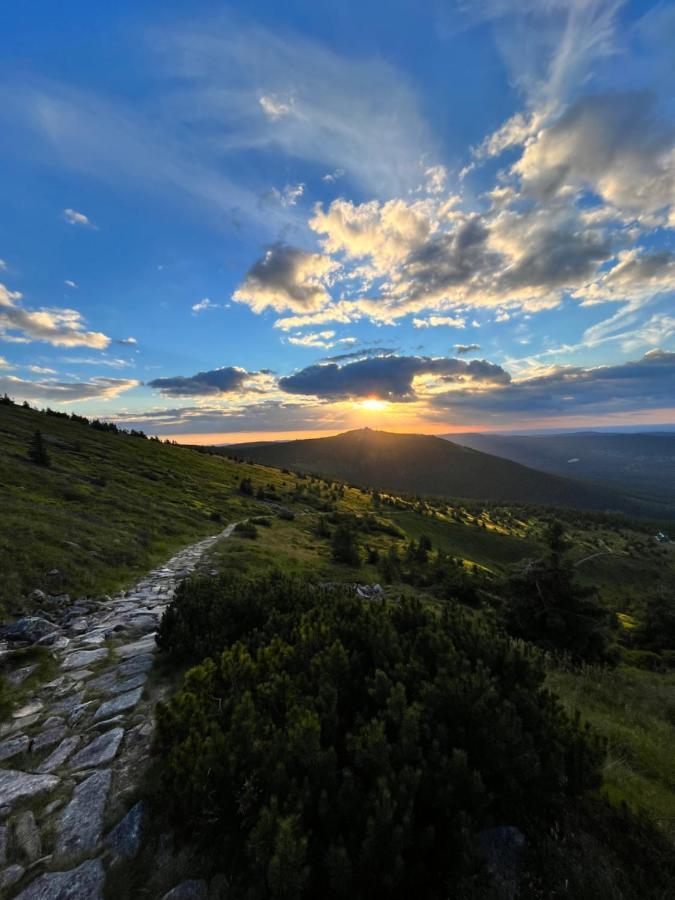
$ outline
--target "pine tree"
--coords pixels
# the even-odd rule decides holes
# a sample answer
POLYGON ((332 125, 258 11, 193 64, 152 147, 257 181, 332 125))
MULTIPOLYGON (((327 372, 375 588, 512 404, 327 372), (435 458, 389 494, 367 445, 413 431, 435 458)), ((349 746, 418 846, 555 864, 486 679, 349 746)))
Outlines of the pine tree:
POLYGON ((50 466, 51 462, 41 432, 36 430, 31 441, 28 451, 28 458, 34 463, 45 467, 50 466))

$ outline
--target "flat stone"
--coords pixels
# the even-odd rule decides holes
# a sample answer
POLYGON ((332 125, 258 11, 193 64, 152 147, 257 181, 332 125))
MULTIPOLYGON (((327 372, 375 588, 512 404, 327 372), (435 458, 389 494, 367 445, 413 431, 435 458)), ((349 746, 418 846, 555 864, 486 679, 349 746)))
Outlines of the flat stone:
POLYGON ((20 735, 20 736, 8 739, 0 743, 0 761, 10 758, 24 752, 28 749, 30 742, 29 738, 25 735, 20 735))
POLYGON ((19 709, 12 712, 12 717, 16 719, 31 716, 40 711, 43 707, 43 703, 38 699, 31 701, 19 709))
POLYGON ((98 736, 72 758, 71 763, 71 768, 84 768, 102 765, 111 761, 116 754, 124 734, 124 728, 118 727, 98 736))
POLYGON ((76 787, 71 800, 59 818, 55 854, 61 858, 73 857, 93 851, 100 841, 104 811, 111 780, 111 770, 97 771, 76 787))
POLYGON ((43 875, 34 881, 17 896, 14 900, 101 900, 104 878, 104 871, 102 861, 97 859, 86 861, 76 868, 62 872, 51 872, 43 875))
POLYGON ((68 717, 68 723, 71 728, 79 724, 88 714, 94 712, 93 707, 97 706, 98 702, 99 701, 93 700, 84 703, 76 707, 71 712, 68 717))
POLYGON ((3 804, 12 807, 23 800, 32 799, 40 796, 53 790, 59 784, 59 777, 43 774, 28 774, 17 770, 0 770, 0 796, 3 804))
POLYGON ((24 682, 32 673, 37 668, 37 664, 21 667, 20 669, 6 675, 6 681, 13 686, 18 686, 24 682))
POLYGON ((39 858, 42 852, 42 845, 40 833, 35 820, 33 812, 28 810, 18 814, 13 824, 14 836, 15 845, 19 852, 29 863, 39 858))
POLYGON ((11 887, 19 881, 23 877, 25 870, 21 865, 15 864, 3 870, 0 874, 0 889, 6 889, 11 887))
POLYGON ((61 668, 66 671, 83 667, 105 659, 109 652, 108 648, 101 647, 93 650, 82 650, 76 651, 68 656, 64 661, 61 668))
POLYGON ((142 692, 142 688, 139 688, 117 696, 103 703, 96 712, 94 716, 95 721, 111 717, 134 707, 139 702, 142 692))
POLYGON ((117 647, 115 652, 118 657, 124 659, 151 652, 156 648, 156 643, 154 637, 154 633, 135 642, 117 647))
POLYGON ((151 669, 155 661, 153 656, 149 654, 143 654, 127 661, 118 667, 118 672, 120 675, 127 676, 141 672, 146 672, 151 669))
POLYGON ((84 618, 76 618, 68 624, 67 629, 73 634, 78 635, 86 633, 89 627, 87 620, 84 618))
POLYGON ((176 886, 164 895, 160 900, 196 900, 207 896, 207 885, 205 880, 186 880, 176 886))
POLYGON ((77 748, 81 740, 80 736, 75 735, 64 739, 54 751, 37 767, 36 772, 42 774, 51 772, 63 764, 77 748))
POLYGON ((63 740, 66 734, 66 729, 64 725, 58 725, 54 728, 48 729, 33 739, 31 746, 31 752, 36 753, 63 740))
POLYGON ((5 640, 11 643, 16 642, 21 642, 36 643, 42 639, 60 631, 59 627, 43 618, 37 617, 25 617, 14 623, 0 625, 0 637, 5 640))
POLYGON ((105 843, 117 857, 131 858, 135 857, 139 850, 141 842, 144 814, 144 807, 143 802, 139 801, 110 832, 106 838, 105 843))
POLYGON ((84 692, 80 690, 70 694, 58 700, 52 704, 52 710, 55 712, 61 712, 65 713, 69 712, 82 703, 84 692))

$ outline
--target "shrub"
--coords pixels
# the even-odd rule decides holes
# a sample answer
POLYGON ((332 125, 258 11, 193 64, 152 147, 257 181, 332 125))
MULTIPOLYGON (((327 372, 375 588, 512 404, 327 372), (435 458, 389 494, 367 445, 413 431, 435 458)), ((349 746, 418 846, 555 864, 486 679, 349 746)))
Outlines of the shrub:
POLYGON ((28 457, 34 464, 46 467, 50 466, 51 462, 44 440, 40 431, 36 430, 33 435, 28 450, 28 457))
POLYGON ((250 586, 234 581, 192 581, 181 588, 161 623, 159 644, 191 656, 207 651, 213 656, 187 673, 182 691, 158 711, 157 747, 165 760, 163 794, 176 820, 224 854, 234 897, 452 897, 475 879, 477 831, 494 822, 523 823, 564 798, 598 784, 599 755, 551 694, 542 689, 543 673, 536 652, 495 633, 478 617, 449 606, 441 618, 411 600, 392 607, 365 603, 342 593, 316 592, 299 583, 276 575, 250 586))
POLYGON ((360 562, 360 558, 357 540, 354 530, 346 522, 337 526, 332 537, 332 555, 335 562, 341 563, 352 566, 358 566, 360 562))
POLYGON ((249 539, 256 539, 258 536, 258 532, 255 524, 251 521, 238 522, 234 530, 238 536, 249 539))

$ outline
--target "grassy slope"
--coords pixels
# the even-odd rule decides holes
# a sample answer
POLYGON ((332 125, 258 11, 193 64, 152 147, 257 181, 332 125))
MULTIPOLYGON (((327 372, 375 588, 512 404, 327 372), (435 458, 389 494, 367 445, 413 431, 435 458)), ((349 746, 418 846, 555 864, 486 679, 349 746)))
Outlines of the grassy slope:
MULTIPOLYGON (((34 587, 92 593, 125 584, 185 544, 246 516, 269 514, 272 526, 259 528, 256 540, 236 537, 215 547, 206 566, 256 572, 273 567, 319 579, 370 582, 379 580, 377 569, 365 565, 356 570, 332 563, 329 540, 315 536, 321 502, 331 499, 331 491, 324 483, 254 464, 244 464, 175 446, 97 431, 76 423, 47 417, 30 410, 0 406, 0 571, 0 589, 9 600, 34 587), (292 522, 276 518, 274 503, 240 495, 238 488, 241 477, 250 477, 255 490, 273 485, 282 502, 296 513, 292 522), (28 462, 25 453, 30 437, 38 426, 49 442, 52 467, 44 470, 28 462), (56 580, 45 574, 54 567, 61 573, 56 580), (210 519, 213 512, 221 514, 223 525, 210 519)), ((675 805, 675 779, 671 753, 675 742, 675 678, 621 667, 617 673, 552 671, 548 681, 570 709, 578 708, 611 743, 605 781, 610 796, 646 809, 672 836, 675 805)), ((383 552, 408 538, 427 533, 436 547, 495 572, 539 552, 545 521, 533 515, 518 519, 499 509, 486 508, 483 512, 393 497, 394 505, 377 505, 369 493, 348 486, 337 503, 338 511, 373 515, 401 529, 402 538, 379 531, 362 539, 383 552)), ((596 524, 579 516, 569 531, 576 560, 607 547, 613 553, 585 564, 579 571, 587 581, 599 584, 604 601, 615 610, 639 615, 644 585, 675 585, 675 553, 648 545, 642 532, 596 524)))
MULTIPOLYGON (((378 488, 414 494, 526 503, 576 508, 609 509, 637 513, 646 510, 642 503, 598 486, 534 470, 508 460, 457 445, 443 439, 427 435, 401 435, 363 429, 331 437, 266 444, 238 445, 224 450, 269 465, 285 466, 378 488)), ((659 515, 661 510, 652 509, 648 514, 659 515)))

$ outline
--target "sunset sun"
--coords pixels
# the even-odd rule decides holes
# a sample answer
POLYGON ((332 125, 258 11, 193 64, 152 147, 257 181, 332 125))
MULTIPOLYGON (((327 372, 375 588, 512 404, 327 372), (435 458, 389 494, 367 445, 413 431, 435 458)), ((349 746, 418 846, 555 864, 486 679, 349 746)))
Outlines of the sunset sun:
POLYGON ((388 404, 387 401, 382 400, 375 398, 368 398, 362 401, 361 401, 359 405, 363 409, 374 411, 380 411, 386 408, 388 404))

